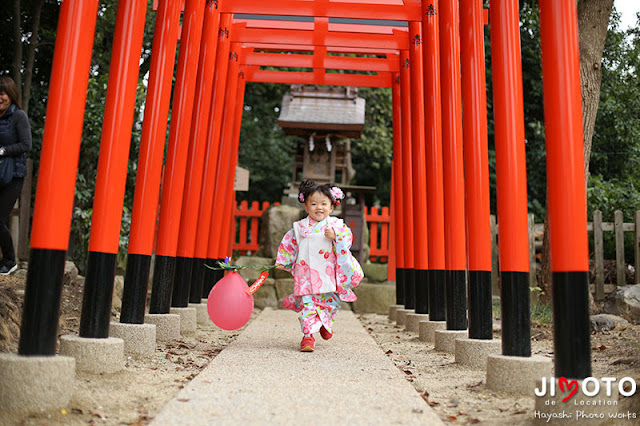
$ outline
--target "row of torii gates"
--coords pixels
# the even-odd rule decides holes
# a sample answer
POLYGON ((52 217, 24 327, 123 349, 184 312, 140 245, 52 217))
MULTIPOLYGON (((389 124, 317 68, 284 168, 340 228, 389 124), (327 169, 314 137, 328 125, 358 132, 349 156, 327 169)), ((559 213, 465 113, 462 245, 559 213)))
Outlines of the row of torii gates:
MULTIPOLYGON (((380 87, 393 89, 393 196, 397 303, 446 323, 449 330, 467 329, 466 270, 468 274, 468 336, 478 339, 492 339, 491 316, 489 190, 483 0, 305 0, 185 0, 164 175, 163 158, 182 0, 159 0, 135 189, 121 323, 143 323, 151 257, 156 246, 150 313, 168 313, 170 308, 200 302, 217 278, 204 265, 228 255, 234 199, 233 183, 246 81, 380 87), (406 21, 408 26, 336 22, 335 18, 406 21), (238 14, 277 15, 273 20, 240 18, 238 14), (273 70, 262 67, 312 68, 312 72, 273 70), (277 16, 313 17, 313 21, 289 21, 277 16)), ((556 376, 584 378, 591 374, 588 304, 588 249, 576 1, 540 0, 548 172, 549 221, 552 256, 556 376)), ((54 355, 64 266, 68 243, 98 0, 64 0, 61 5, 34 212, 28 276, 19 349, 19 355, 54 355)), ((529 281, 526 174, 518 0, 491 0, 489 9, 492 59, 503 334, 502 355, 530 357, 529 281)), ((112 295, 147 0, 119 0, 96 183, 80 337, 108 338, 112 295)))

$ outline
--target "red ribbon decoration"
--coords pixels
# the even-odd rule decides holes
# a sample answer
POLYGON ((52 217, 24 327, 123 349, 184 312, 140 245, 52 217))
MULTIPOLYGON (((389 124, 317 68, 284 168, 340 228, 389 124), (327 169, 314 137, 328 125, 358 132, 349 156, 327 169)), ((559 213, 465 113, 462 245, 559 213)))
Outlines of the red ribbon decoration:
POLYGON ((247 294, 252 295, 255 293, 266 280, 269 274, 269 272, 265 270, 261 273, 259 277, 246 291, 247 294))

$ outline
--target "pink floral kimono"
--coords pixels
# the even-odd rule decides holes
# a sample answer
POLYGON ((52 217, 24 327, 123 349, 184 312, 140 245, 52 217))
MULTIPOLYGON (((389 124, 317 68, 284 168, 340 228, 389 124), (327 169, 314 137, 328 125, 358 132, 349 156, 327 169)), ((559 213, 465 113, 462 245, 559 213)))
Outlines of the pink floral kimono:
POLYGON ((349 302, 355 301, 356 297, 352 289, 358 285, 363 278, 363 272, 361 266, 351 253, 352 235, 351 231, 341 219, 330 216, 319 223, 309 217, 294 223, 293 227, 284 237, 279 247, 276 262, 286 266, 286 270, 292 273, 294 280, 294 293, 283 300, 283 306, 301 314, 300 319, 303 334, 317 333, 323 325, 330 333, 341 300, 349 302), (327 226, 331 227, 336 235, 336 241, 326 238, 324 233, 327 226))

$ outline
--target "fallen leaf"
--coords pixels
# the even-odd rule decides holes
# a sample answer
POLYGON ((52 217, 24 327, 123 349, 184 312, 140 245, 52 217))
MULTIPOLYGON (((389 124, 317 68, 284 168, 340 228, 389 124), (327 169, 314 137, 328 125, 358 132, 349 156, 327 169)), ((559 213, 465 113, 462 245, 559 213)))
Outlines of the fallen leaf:
POLYGON ((456 416, 453 416, 451 415, 447 417, 447 420, 452 421, 456 421, 458 420, 456 416))
POLYGON ((601 345, 597 348, 602 351, 607 349, 610 347, 603 345, 601 345))
POLYGON ((107 419, 107 414, 100 410, 91 410, 90 413, 94 416, 99 417, 101 420, 106 421, 107 419))
POLYGON ((408 375, 412 375, 413 373, 409 370, 404 370, 404 373, 408 375))
POLYGON ((191 400, 188 398, 178 398, 177 400, 180 402, 187 402, 191 400))
POLYGON ((388 351, 384 353, 387 355, 394 353, 390 350, 389 349, 388 351))
POLYGON ((613 361, 610 365, 631 364, 635 363, 636 360, 632 358, 628 358, 624 359, 620 359, 613 361))
POLYGON ((475 424, 480 423, 480 420, 476 418, 472 418, 467 421, 470 424, 475 424))

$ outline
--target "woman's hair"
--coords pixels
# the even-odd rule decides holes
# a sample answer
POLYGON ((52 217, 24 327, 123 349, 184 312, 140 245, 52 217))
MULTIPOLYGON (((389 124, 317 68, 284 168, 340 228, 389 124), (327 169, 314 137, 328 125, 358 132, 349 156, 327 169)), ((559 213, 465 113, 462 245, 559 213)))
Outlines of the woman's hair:
POLYGON ((7 76, 0 76, 0 93, 6 93, 12 102, 18 109, 22 109, 19 99, 19 93, 16 84, 12 78, 7 76))
MULTIPOLYGON (((298 202, 304 203, 310 196, 316 192, 320 192, 323 196, 324 195, 330 199, 333 206, 339 205, 342 197, 335 197, 335 189, 337 189, 333 183, 329 183, 322 185, 317 185, 314 181, 307 179, 303 179, 299 187, 299 191, 298 202)), ((341 190, 339 194, 342 194, 341 190)))

